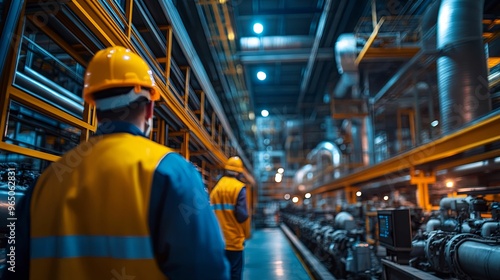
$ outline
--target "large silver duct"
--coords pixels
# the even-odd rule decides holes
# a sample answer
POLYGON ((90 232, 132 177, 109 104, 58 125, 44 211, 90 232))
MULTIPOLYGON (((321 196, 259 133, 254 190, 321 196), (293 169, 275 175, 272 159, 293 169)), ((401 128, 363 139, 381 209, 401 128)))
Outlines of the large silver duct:
POLYGON ((440 102, 442 133, 447 134, 478 118, 491 110, 488 85, 487 70, 482 34, 482 21, 484 0, 442 0, 438 15, 437 32, 437 46, 441 51, 441 56, 437 61, 438 83, 440 102))
MULTIPOLYGON (((323 171, 330 166, 334 166, 333 178, 329 178, 329 176, 324 176, 321 181, 327 181, 331 179, 339 178, 341 176, 341 172, 339 169, 340 164, 342 155, 340 150, 335 143, 327 141, 323 141, 316 146, 307 156, 307 160, 313 165, 321 172, 325 172, 323 171)), ((326 173, 322 175, 327 175, 326 173)))
MULTIPOLYGON (((337 84, 334 90, 334 98, 341 98, 345 96, 348 90, 352 88, 357 86, 359 82, 359 78, 358 69, 355 61, 358 54, 357 44, 357 40, 354 34, 348 33, 348 34, 340 34, 335 45, 335 56, 337 63, 338 72, 342 75, 337 84)), ((358 90, 355 88, 352 90, 353 98, 358 98, 358 90)))
POLYGON ((351 143, 352 146, 350 159, 351 163, 357 164, 361 164, 365 166, 369 164, 369 144, 373 138, 373 134, 371 124, 369 117, 367 117, 360 119, 344 120, 342 124, 342 129, 350 135, 351 143))

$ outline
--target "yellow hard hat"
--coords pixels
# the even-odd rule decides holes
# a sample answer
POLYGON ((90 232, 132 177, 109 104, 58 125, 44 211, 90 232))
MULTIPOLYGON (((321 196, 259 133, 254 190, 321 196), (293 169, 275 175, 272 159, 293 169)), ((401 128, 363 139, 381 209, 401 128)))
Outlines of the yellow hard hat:
POLYGON ((88 65, 84 78, 83 98, 87 102, 96 106, 96 99, 94 95, 97 92, 108 89, 122 87, 133 87, 136 94, 114 97, 114 99, 121 98, 120 102, 110 102, 116 106, 121 105, 127 105, 136 100, 138 96, 144 96, 150 100, 154 101, 159 99, 160 95, 154 79, 153 74, 148 65, 141 57, 130 50, 120 46, 115 46, 104 49, 97 52, 88 65), (144 89, 148 90, 150 94, 144 94, 144 89))
POLYGON ((244 172, 243 163, 239 156, 234 156, 229 158, 225 166, 225 169, 237 172, 242 173, 244 172))

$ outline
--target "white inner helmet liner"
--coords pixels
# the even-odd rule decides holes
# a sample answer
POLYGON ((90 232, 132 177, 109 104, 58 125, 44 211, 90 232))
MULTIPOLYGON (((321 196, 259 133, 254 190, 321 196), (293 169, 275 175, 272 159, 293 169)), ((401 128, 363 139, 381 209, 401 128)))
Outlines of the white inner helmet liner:
POLYGON ((118 108, 126 107, 127 106, 141 97, 145 97, 149 100, 151 100, 149 90, 142 89, 138 92, 135 91, 135 88, 132 88, 128 93, 116 96, 100 99, 95 100, 96 108, 100 111, 104 111, 113 109, 118 108))

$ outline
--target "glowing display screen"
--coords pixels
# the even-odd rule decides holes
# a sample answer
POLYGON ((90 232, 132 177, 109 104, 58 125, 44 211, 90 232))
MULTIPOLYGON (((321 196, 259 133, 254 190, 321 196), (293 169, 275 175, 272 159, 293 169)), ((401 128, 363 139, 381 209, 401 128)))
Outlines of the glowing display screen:
POLYGON ((387 238, 390 237, 390 230, 391 232, 390 225, 390 216, 386 215, 380 215, 378 216, 379 222, 379 236, 387 238))

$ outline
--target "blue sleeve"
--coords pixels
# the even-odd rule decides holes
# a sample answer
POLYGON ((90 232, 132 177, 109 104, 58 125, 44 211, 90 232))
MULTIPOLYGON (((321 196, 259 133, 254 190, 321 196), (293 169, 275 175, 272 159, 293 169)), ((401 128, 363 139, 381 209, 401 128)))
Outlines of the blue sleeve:
POLYGON ((11 246, 14 246, 14 262, 8 263, 13 260, 7 255, 6 260, 5 269, 2 275, 0 275, 0 279, 5 280, 25 280, 29 279, 30 251, 30 210, 31 198, 36 181, 22 194, 19 190, 15 190, 20 194, 15 196, 17 200, 15 206, 15 216, 16 220, 8 220, 7 224, 15 227, 8 227, 7 236, 11 236, 10 232, 14 232, 15 238, 8 238, 6 246, 6 255, 11 253, 11 246))
POLYGON ((176 153, 170 153, 160 162, 154 175, 150 201, 149 222, 155 257, 160 268, 170 279, 229 279, 229 266, 225 256, 225 245, 220 227, 209 202, 209 198, 202 181, 200 174, 193 165, 176 153))
POLYGON ((235 208, 235 212, 236 220, 240 223, 241 223, 245 222, 248 217, 247 205, 246 192, 246 187, 242 188, 238 196, 235 208))

